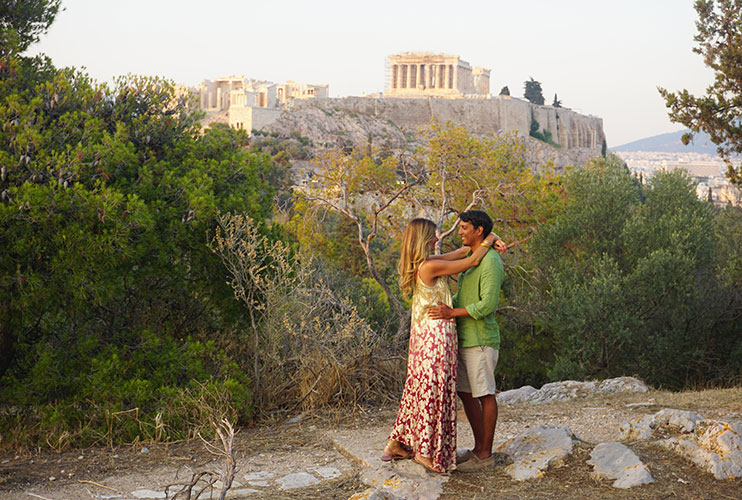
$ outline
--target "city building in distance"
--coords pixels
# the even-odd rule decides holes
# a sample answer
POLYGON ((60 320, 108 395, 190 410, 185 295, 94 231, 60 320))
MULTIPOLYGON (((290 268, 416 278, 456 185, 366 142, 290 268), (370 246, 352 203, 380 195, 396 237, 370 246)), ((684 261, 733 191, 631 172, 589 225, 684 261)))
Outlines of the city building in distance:
POLYGON ((632 173, 644 183, 653 177, 658 172, 684 168, 697 184, 697 194, 699 198, 708 200, 719 206, 731 204, 736 206, 742 204, 742 190, 732 185, 725 176, 727 166, 720 157, 708 154, 689 152, 684 153, 672 152, 640 151, 618 151, 614 153, 625 162, 632 173))

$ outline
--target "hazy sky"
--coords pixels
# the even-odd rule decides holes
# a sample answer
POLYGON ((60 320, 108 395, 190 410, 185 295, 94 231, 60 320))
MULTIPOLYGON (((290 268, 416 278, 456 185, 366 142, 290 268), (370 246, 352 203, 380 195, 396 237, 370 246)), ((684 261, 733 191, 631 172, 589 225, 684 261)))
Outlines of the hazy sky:
POLYGON ((45 37, 29 53, 45 52, 57 66, 83 67, 98 81, 110 81, 114 76, 129 73, 160 76, 189 85, 217 76, 239 75, 278 82, 290 80, 309 83, 329 83, 331 97, 383 91, 385 56, 406 51, 427 51, 459 55, 471 64, 491 69, 490 92, 496 95, 507 84, 513 96, 522 97, 524 81, 531 76, 540 82, 548 105, 556 92, 566 108, 602 117, 609 147, 682 128, 670 122, 656 86, 701 93, 712 81, 712 73, 703 65, 702 57, 692 52, 696 16, 692 0, 552 0, 420 1, 289 0, 267 1, 237 0, 62 0, 63 10, 45 37))

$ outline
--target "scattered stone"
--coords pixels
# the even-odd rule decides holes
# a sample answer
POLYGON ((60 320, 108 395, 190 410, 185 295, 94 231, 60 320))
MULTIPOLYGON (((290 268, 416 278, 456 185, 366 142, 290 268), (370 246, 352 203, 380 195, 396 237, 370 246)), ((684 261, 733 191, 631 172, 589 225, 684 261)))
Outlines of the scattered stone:
POLYGON ((519 481, 541 477, 548 468, 562 465, 563 459, 572 452, 573 442, 573 434, 569 427, 563 426, 540 426, 526 431, 500 445, 497 449, 507 454, 513 459, 513 463, 505 468, 505 472, 512 478, 519 481))
POLYGON ((131 494, 137 498, 144 499, 162 499, 166 498, 165 492, 160 492, 147 489, 139 489, 132 492, 131 494))
POLYGON ((635 486, 655 482, 646 466, 632 450, 619 442, 599 443, 593 450, 587 463, 593 466, 593 474, 596 478, 614 480, 613 487, 620 488, 629 488, 635 486))
POLYGON ((597 389, 600 393, 605 394, 628 393, 645 393, 649 391, 649 387, 645 383, 638 379, 633 377, 617 377, 600 382, 597 389))
POLYGON ((398 497, 396 497, 387 491, 383 490, 379 490, 372 488, 370 488, 362 492, 356 493, 347 500, 398 500, 398 497))
POLYGON ((529 385, 527 385, 516 389, 500 392, 497 396, 497 400, 498 404, 506 404, 506 405, 528 401, 530 396, 538 390, 529 385))
POLYGON ((300 423, 303 419, 304 415, 302 414, 300 414, 290 418, 287 420, 287 424, 295 424, 300 423))
POLYGON ((332 467, 321 467, 317 468, 312 469, 324 479, 327 480, 338 478, 342 475, 340 471, 336 468, 332 467))
POLYGON ((232 489, 228 490, 227 494, 227 498, 236 498, 243 497, 255 493, 259 493, 262 491, 258 490, 249 488, 240 488, 236 489, 232 489))
MULTIPOLYGON (((450 477, 446 474, 429 474, 424 467, 410 460, 403 460, 391 463, 387 463, 375 468, 368 467, 361 473, 360 478, 363 483, 373 488, 381 490, 390 496, 387 498, 410 500, 435 500, 442 494, 443 485, 450 477)), ((381 496, 382 499, 387 497, 381 496)))
POLYGON ((715 420, 701 420, 695 427, 694 432, 681 437, 674 437, 660 441, 659 444, 680 454, 700 467, 714 475, 715 479, 725 479, 742 477, 742 424, 715 420))
POLYGON ((530 386, 526 386, 509 391, 505 391, 497 395, 498 404, 512 404, 520 402, 529 402, 535 404, 540 404, 589 396, 595 394, 635 393, 649 392, 649 388, 641 381, 633 377, 619 377, 599 382, 594 381, 584 382, 572 381, 570 380, 546 384, 537 390, 530 386))
POLYGON ((56 477, 52 476, 50 478, 49 476, 49 481, 55 481, 56 479, 56 477))
POLYGON ((668 432, 677 431, 684 433, 692 432, 695 428, 698 421, 702 420, 703 417, 694 412, 672 409, 663 409, 657 413, 623 423, 620 427, 620 431, 624 439, 652 439, 656 431, 662 429, 668 432))
POLYGON ((267 487, 270 485, 267 481, 274 477, 274 473, 266 471, 256 471, 258 472, 247 473, 242 477, 252 486, 267 487))
POLYGON ((276 480, 279 484, 281 490, 286 490, 310 486, 314 485, 320 482, 315 476, 305 472, 301 472, 290 474, 276 480))

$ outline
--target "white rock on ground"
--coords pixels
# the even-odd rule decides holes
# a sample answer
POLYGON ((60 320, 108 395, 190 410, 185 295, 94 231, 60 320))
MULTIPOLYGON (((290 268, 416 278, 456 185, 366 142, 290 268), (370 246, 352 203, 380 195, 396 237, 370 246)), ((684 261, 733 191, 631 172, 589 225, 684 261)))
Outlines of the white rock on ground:
POLYGON ((696 427, 696 425, 703 417, 694 412, 674 409, 663 409, 657 413, 623 423, 620 427, 620 431, 624 439, 650 439, 654 437, 654 432, 659 429, 663 428, 669 431, 676 430, 682 433, 688 433, 693 431, 696 427))
POLYGON ((278 483, 281 490, 286 490, 310 486, 317 484, 320 482, 316 477, 311 474, 304 472, 298 472, 277 479, 276 482, 278 483))
POLYGON ((529 385, 509 391, 505 391, 497 395, 498 403, 505 404, 511 404, 521 402, 527 402, 538 404, 584 397, 594 394, 611 394, 628 392, 635 393, 641 393, 648 392, 649 388, 641 381, 632 377, 619 377, 600 382, 592 381, 588 382, 568 381, 555 382, 546 384, 537 390, 529 385))
POLYGON ((593 450, 587 463, 593 466, 593 474, 596 478, 614 480, 613 487, 620 488, 629 488, 654 482, 654 480, 646 466, 632 450, 619 442, 599 443, 593 450))
POLYGON ((370 495, 374 489, 379 491, 378 496, 355 496, 351 498, 366 498, 380 500, 392 499, 397 500, 433 500, 439 497, 443 489, 443 483, 449 480, 448 474, 428 474, 425 468, 409 460, 402 460, 391 462, 382 462, 379 458, 386 443, 387 435, 386 429, 363 432, 355 430, 337 430, 329 431, 326 435, 333 443, 335 447, 364 467, 360 475, 361 481, 373 490, 366 490, 356 495, 370 495))
POLYGON ((398 498, 386 491, 382 490, 378 490, 373 488, 370 488, 362 492, 356 493, 347 500, 398 500, 398 498))
POLYGON ((162 499, 166 498, 165 492, 161 491, 157 491, 146 489, 138 489, 130 493, 135 497, 139 499, 162 499))
POLYGON ((527 385, 516 389, 500 392, 497 396, 497 400, 498 404, 507 404, 505 405, 528 401, 530 396, 538 390, 529 385, 527 385))
POLYGON ((700 467, 714 475, 716 479, 742 478, 742 424, 715 420, 703 420, 698 422, 693 433, 660 441, 659 444, 680 454, 700 467))
POLYGON ((368 486, 388 493, 392 498, 402 500, 427 500, 436 499, 441 495, 443 488, 443 483, 449 480, 448 475, 441 474, 429 475, 424 467, 409 460, 402 460, 375 468, 365 468, 360 475, 361 481, 368 486))
POLYGON ((567 426, 542 426, 530 429, 507 441, 498 447, 498 451, 506 453, 513 459, 513 463, 505 468, 505 472, 515 480, 524 480, 541 477, 548 468, 561 465, 564 458, 572 452, 573 442, 573 434, 567 426))

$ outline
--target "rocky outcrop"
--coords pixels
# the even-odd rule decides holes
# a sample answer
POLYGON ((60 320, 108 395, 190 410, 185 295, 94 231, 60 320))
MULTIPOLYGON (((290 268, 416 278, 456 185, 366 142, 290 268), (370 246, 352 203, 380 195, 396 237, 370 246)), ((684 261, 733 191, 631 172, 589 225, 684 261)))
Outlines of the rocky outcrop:
POLYGON ((644 393, 650 389, 641 381, 632 377, 618 377, 600 382, 594 381, 583 382, 573 381, 565 381, 546 384, 537 390, 531 386, 525 386, 518 389, 502 392, 497 395, 498 404, 512 404, 522 402, 527 402, 535 404, 540 404, 571 399, 579 397, 586 397, 592 395, 601 395, 621 393, 644 393))
POLYGON ((287 134, 294 132, 311 139, 316 146, 333 146, 351 144, 357 148, 376 147, 397 149, 414 146, 422 129, 430 125, 432 120, 463 126, 474 135, 486 135, 514 132, 526 141, 526 163, 535 169, 549 163, 559 170, 569 165, 581 165, 594 156, 600 155, 605 138, 601 119, 593 116, 585 116, 568 109, 537 105, 505 95, 489 99, 401 98, 389 99, 365 97, 355 97, 294 100, 274 123, 262 129, 287 134), (558 147, 530 137, 529 132, 534 121, 538 122, 540 132, 549 135, 558 147))
POLYGON ((706 419, 694 412, 671 409, 665 409, 654 414, 622 424, 621 429, 625 439, 652 439, 658 437, 665 437, 656 443, 679 454, 713 475, 717 479, 742 478, 742 423, 736 422, 706 419))

